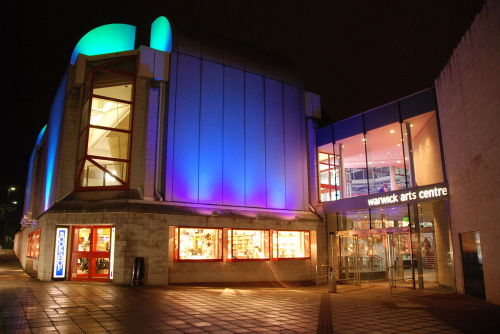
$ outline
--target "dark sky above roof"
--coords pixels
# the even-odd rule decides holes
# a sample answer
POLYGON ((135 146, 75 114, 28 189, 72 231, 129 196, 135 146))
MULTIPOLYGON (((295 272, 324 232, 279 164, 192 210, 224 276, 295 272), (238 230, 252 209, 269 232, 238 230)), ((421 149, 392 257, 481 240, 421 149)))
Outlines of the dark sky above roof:
MULTIPOLYGON (((110 23, 127 23, 137 26, 138 34, 148 33, 150 24, 157 16, 164 15, 173 23, 181 22, 288 57, 297 64, 302 76, 305 88, 321 95, 326 123, 338 120, 431 86, 462 36, 483 4, 483 0, 347 1, 194 1, 80 1, 57 3, 46 1, 24 1, 8 2, 13 7, 2 14, 11 18, 2 21, 2 30, 5 62, 2 67, 4 81, 9 87, 3 98, 7 103, 2 112, 3 171, 0 183, 2 204, 6 199, 8 185, 24 186, 29 156, 39 131, 47 121, 49 108, 74 46, 85 33, 98 26, 110 23)), ((21 199, 24 189, 16 195, 21 199)))

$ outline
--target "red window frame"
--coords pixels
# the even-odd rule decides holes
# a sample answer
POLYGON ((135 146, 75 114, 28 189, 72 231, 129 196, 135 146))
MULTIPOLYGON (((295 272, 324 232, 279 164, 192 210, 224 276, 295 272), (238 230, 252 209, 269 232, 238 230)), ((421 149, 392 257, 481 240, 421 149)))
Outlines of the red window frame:
POLYGON ((311 231, 309 230, 271 230, 272 234, 271 233, 272 247, 271 249, 272 253, 271 254, 272 260, 284 260, 305 259, 311 259, 311 231), (302 257, 279 257, 279 232, 294 232, 307 233, 308 235, 308 241, 306 247, 307 245, 307 252, 310 256, 302 257), (276 236, 276 247, 277 257, 275 257, 274 250, 274 246, 275 240, 274 236, 276 236))
POLYGON ((272 231, 268 229, 253 229, 233 228, 229 228, 228 231, 228 256, 230 253, 231 257, 227 259, 229 262, 236 261, 267 261, 271 260, 272 254, 272 231), (268 247, 268 258, 253 258, 251 259, 235 258, 234 253, 234 241, 233 243, 234 238, 233 231, 257 231, 268 232, 268 241, 267 239, 268 247), (229 238, 229 233, 231 234, 229 238))
POLYGON ((224 237, 223 228, 212 227, 186 226, 175 226, 174 229, 174 261, 177 262, 222 262, 224 259, 224 237), (218 240, 220 244, 218 248, 218 252, 221 251, 217 259, 181 259, 179 255, 180 235, 181 237, 180 229, 209 229, 218 231, 217 236, 218 240))
POLYGON ((75 190, 80 191, 109 190, 124 190, 129 188, 131 171, 131 159, 132 147, 133 127, 135 104, 135 99, 136 81, 137 75, 109 69, 106 67, 111 64, 134 58, 136 59, 136 68, 135 73, 137 73, 138 61, 138 57, 135 55, 131 56, 126 56, 113 59, 92 67, 90 75, 91 80, 88 97, 84 95, 84 100, 83 107, 88 100, 88 105, 87 110, 82 110, 80 117, 79 125, 78 129, 79 133, 78 139, 78 145, 80 145, 80 137, 85 136, 83 148, 83 153, 80 158, 81 152, 77 152, 76 165, 77 170, 75 182, 75 190), (128 151, 127 159, 114 158, 91 155, 88 154, 88 144, 90 128, 106 130, 125 133, 129 134, 128 151), (91 118, 92 99, 94 97, 122 103, 130 104, 130 129, 126 130, 113 128, 109 128, 90 124, 91 118), (107 72, 126 76, 132 79, 132 86, 131 101, 124 100, 93 94, 95 71, 107 72), (90 162, 98 168, 102 170, 105 175, 109 175, 122 184, 110 186, 84 186, 81 184, 86 160, 90 162), (113 174, 94 160, 102 160, 120 162, 126 163, 127 169, 127 174, 124 180, 113 174), (83 113, 87 112, 87 123, 82 127, 83 113))
POLYGON ((338 174, 340 172, 339 167, 336 163, 336 155, 333 153, 324 152, 318 151, 318 174, 319 191, 320 195, 319 198, 320 202, 328 202, 321 199, 321 194, 329 193, 330 197, 329 201, 333 201, 337 200, 336 196, 336 192, 340 189, 340 185, 335 185, 335 180, 332 180, 331 171, 336 169, 338 174), (321 183, 321 178, 320 174, 328 171, 328 180, 329 184, 321 183), (319 154, 326 154, 328 158, 327 157, 327 162, 321 162, 319 159, 319 154), (327 166, 327 169, 321 170, 320 165, 327 166), (331 159, 333 159, 335 163, 330 163, 331 159))
POLYGON ((109 225, 84 225, 80 226, 72 226, 71 237, 71 247, 69 271, 69 280, 76 281, 93 281, 108 282, 113 281, 109 278, 110 270, 108 267, 108 274, 99 274, 95 273, 96 261, 97 258, 109 258, 109 265, 111 260, 112 238, 112 230, 113 226, 109 225), (78 238, 77 231, 83 228, 91 228, 90 241, 90 251, 81 251, 75 250, 75 239, 78 238), (102 251, 96 251, 97 240, 96 236, 97 234, 95 231, 99 228, 110 228, 110 239, 109 250, 108 252, 102 251), (88 274, 82 274, 73 276, 74 259, 79 257, 84 257, 89 259, 89 267, 88 274))
POLYGON ((40 241, 41 233, 41 229, 37 229, 33 231, 28 235, 28 239, 26 257, 31 258, 39 258, 40 241))

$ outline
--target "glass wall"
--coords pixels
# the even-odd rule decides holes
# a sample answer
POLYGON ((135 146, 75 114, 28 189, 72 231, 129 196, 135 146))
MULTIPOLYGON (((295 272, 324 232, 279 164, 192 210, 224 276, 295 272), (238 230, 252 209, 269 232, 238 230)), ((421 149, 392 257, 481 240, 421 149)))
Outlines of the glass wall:
POLYGON ((383 208, 371 209, 370 210, 371 228, 378 228, 401 227, 405 227, 409 226, 410 219, 409 217, 408 208, 407 204, 402 206, 388 207, 383 208))
POLYGON ((346 198, 366 195, 369 193, 368 186, 368 171, 366 167, 366 139, 362 133, 357 135, 340 140, 334 146, 335 152, 339 159, 340 173, 338 190, 341 198, 346 198))
POLYGON ((90 80, 90 84, 86 82, 87 91, 82 111, 78 152, 79 161, 78 165, 79 187, 126 187, 128 183, 128 173, 130 158, 131 124, 135 78, 135 57, 115 60, 97 64, 89 64, 90 70, 86 80, 90 80))
POLYGON ((332 142, 327 143, 323 132, 318 148, 319 190, 321 202, 392 191, 444 182, 444 177, 441 156, 438 126, 435 111, 430 111, 416 115, 410 113, 407 118, 394 107, 390 108, 385 107, 380 110, 374 110, 351 119, 332 125, 334 134, 331 138, 332 142))

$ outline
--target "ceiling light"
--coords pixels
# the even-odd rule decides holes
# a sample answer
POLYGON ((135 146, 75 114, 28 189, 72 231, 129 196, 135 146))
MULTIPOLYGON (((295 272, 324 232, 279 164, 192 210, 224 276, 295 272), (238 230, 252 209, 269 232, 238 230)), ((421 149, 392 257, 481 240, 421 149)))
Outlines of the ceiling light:
POLYGON ((414 125, 415 124, 410 124, 410 127, 413 127, 414 125))
POLYGON ((395 130, 391 129, 389 132, 392 134, 395 133, 395 130))

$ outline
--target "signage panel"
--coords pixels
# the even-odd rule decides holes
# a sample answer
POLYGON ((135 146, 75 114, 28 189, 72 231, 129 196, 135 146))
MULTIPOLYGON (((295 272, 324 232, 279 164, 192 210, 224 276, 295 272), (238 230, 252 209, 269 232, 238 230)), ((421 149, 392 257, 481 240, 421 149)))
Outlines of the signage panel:
POLYGON ((448 190, 447 186, 435 186, 433 187, 414 190, 411 189, 402 193, 395 193, 388 195, 381 195, 373 197, 367 199, 368 207, 391 204, 402 204, 410 202, 417 201, 433 199, 437 199, 448 196, 448 190))
POLYGON ((56 229, 55 252, 54 259, 53 278, 65 278, 66 268, 67 249, 68 233, 68 227, 59 227, 56 229))
POLYGON ((112 279, 113 279, 114 269, 114 261, 115 243, 115 228, 114 226, 111 230, 111 248, 110 253, 111 251, 110 257, 110 261, 109 278, 112 279))

